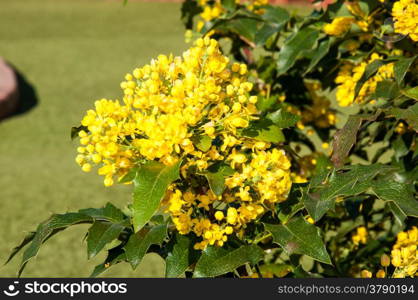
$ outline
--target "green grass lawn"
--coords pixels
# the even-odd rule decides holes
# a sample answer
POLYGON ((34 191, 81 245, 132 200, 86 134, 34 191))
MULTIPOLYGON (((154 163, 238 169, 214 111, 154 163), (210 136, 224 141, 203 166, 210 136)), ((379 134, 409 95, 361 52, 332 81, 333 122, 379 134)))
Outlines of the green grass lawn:
MULTIPOLYGON (((69 139, 70 127, 79 123, 85 110, 93 105, 94 100, 104 97, 116 98, 120 95, 119 84, 125 73, 147 62, 161 53, 180 54, 185 47, 183 26, 180 21, 180 4, 130 2, 126 7, 115 1, 90 0, 0 0, 0 54, 18 68, 35 87, 39 98, 39 105, 27 114, 4 121, 0 125, 0 266, 5 261, 10 251, 23 237, 26 231, 33 230, 38 223, 46 219, 50 214, 76 210, 87 207, 99 207, 110 201, 122 207, 130 200, 130 188, 121 186, 105 188, 102 183, 102 178, 93 173, 83 174, 74 161, 76 144, 69 139)), ((103 254, 88 262, 83 237, 87 227, 81 225, 63 232, 49 240, 36 259, 29 263, 24 276, 72 277, 89 275, 93 268, 104 259, 103 254)), ((149 255, 135 272, 127 265, 122 264, 111 269, 105 276, 158 276, 163 274, 164 265, 158 256, 149 255)), ((16 276, 20 255, 11 264, 0 268, 0 277, 16 276)))

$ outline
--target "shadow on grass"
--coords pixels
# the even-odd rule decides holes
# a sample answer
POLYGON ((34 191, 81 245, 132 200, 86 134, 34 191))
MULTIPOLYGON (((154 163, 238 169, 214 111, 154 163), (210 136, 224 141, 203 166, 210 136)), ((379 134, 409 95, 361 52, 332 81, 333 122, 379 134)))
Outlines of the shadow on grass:
POLYGON ((6 119, 21 115, 26 113, 33 109, 39 102, 36 90, 33 85, 29 83, 23 74, 13 65, 8 63, 8 64, 12 69, 16 77, 17 83, 17 93, 18 97, 16 107, 12 113, 0 120, 0 122, 6 119))

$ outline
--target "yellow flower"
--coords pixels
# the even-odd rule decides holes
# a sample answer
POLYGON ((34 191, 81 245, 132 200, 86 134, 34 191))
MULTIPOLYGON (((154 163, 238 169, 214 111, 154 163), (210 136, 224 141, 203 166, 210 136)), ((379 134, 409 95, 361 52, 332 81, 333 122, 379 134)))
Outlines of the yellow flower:
POLYGON ((352 24, 354 23, 355 19, 354 17, 336 17, 336 18, 331 21, 333 22, 324 25, 323 30, 326 34, 335 36, 339 36, 344 34, 350 29, 352 24))
POLYGON ((418 3, 414 0, 401 0, 394 3, 392 10, 392 14, 394 21, 395 32, 409 36, 413 41, 418 42, 418 3))

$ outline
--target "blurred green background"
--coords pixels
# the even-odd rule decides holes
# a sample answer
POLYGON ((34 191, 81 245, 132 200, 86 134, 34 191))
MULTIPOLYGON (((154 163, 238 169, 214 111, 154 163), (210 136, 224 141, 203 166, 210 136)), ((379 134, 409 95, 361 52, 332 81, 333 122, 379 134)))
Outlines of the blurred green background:
MULTIPOLYGON (((34 230, 38 223, 48 218, 50 214, 76 210, 87 207, 100 207, 110 200, 122 208, 130 199, 130 188, 125 186, 105 188, 102 183, 102 178, 94 173, 84 174, 74 161, 77 143, 70 140, 70 128, 79 123, 85 111, 93 105, 94 100, 104 97, 115 98, 120 96, 119 83, 125 74, 161 53, 180 54, 187 46, 184 42, 184 30, 180 20, 180 3, 164 3, 130 2, 124 7, 120 1, 88 0, 0 0, 0 55, 17 68, 35 88, 40 103, 29 113, 0 122, 0 267, 5 262, 12 247, 19 243, 27 231, 34 230)), ((105 253, 87 262, 86 248, 83 240, 87 227, 81 224, 65 231, 49 240, 34 260, 29 263, 23 277, 87 277, 95 266, 103 261, 105 253)), ((164 271, 164 264, 158 256, 148 255, 135 272, 125 263, 112 268, 104 276, 139 277, 162 276, 164 271)), ((20 255, 9 264, 0 268, 1 277, 15 277, 20 259, 20 255)))

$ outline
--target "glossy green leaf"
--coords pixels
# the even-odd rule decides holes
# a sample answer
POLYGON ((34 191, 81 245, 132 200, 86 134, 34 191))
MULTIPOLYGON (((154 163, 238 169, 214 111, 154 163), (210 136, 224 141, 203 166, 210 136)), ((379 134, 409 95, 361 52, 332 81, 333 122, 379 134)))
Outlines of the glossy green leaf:
POLYGON ((298 121, 300 120, 300 116, 288 112, 281 108, 281 109, 278 110, 274 112, 268 114, 267 117, 269 119, 276 125, 280 128, 287 128, 295 126, 298 121))
POLYGON ((275 125, 269 120, 264 120, 251 123, 250 126, 242 130, 241 133, 244 136, 251 137, 255 139, 267 142, 279 143, 285 141, 285 138, 279 126, 275 125))
POLYGON ((58 232, 63 230, 72 225, 83 223, 92 223, 93 219, 89 216, 85 214, 79 213, 68 213, 64 214, 57 214, 52 216, 45 222, 40 224, 36 230, 36 233, 27 249, 24 251, 21 266, 19 272, 19 276, 24 268, 27 262, 32 258, 36 256, 42 244, 49 238, 58 232))
POLYGON ((89 216, 96 220, 105 220, 116 223, 122 222, 124 221, 126 217, 121 210, 116 207, 112 204, 111 203, 107 203, 104 208, 97 208, 99 209, 93 208, 83 209, 79 211, 81 213, 89 216))
POLYGON ((331 44, 334 42, 334 38, 327 38, 319 43, 318 48, 314 50, 313 54, 314 53, 310 63, 305 73, 306 74, 310 73, 317 65, 321 60, 323 58, 328 54, 331 44))
POLYGON ((278 25, 282 25, 289 21, 290 17, 289 12, 285 9, 281 7, 277 6, 267 6, 263 7, 264 12, 261 17, 266 21, 270 23, 278 25))
POLYGON ((373 97, 374 99, 385 100, 390 100, 395 98, 399 96, 400 95, 400 91, 397 83, 392 80, 384 80, 379 82, 378 81, 377 86, 373 97))
POLYGON ((168 253, 166 260, 166 269, 165 276, 169 278, 176 278, 182 275, 188 269, 190 265, 196 263, 199 253, 199 251, 193 249, 194 243, 196 242, 189 237, 181 234, 176 234, 174 247, 172 251, 168 253))
POLYGON ((254 42, 258 45, 264 45, 271 36, 280 31, 280 28, 277 26, 275 25, 265 24, 256 32, 254 42))
POLYGON ((413 62, 416 60, 417 56, 413 56, 415 57, 407 58, 403 58, 397 61, 394 65, 394 73, 396 81, 400 87, 402 84, 402 82, 405 76, 413 62))
POLYGON ((286 72, 295 64, 297 60, 303 56, 304 52, 311 49, 316 43, 319 36, 319 32, 317 29, 306 27, 300 30, 299 30, 288 40, 287 40, 279 53, 279 56, 277 62, 277 68, 280 75, 286 72))
POLYGON ((132 182, 135 178, 137 174, 139 168, 137 167, 133 167, 123 176, 117 181, 120 183, 125 183, 132 182))
POLYGON ((310 256, 314 259, 327 264, 331 264, 331 261, 321 237, 320 229, 313 225, 305 221, 301 216, 293 219, 286 224, 280 225, 264 224, 267 231, 271 232, 274 242, 281 246, 288 254, 302 254, 310 256))
POLYGON ((99 221, 95 221, 93 225, 89 229, 87 239, 87 251, 89 259, 95 256, 109 243, 117 239, 124 228, 124 226, 120 224, 116 223, 107 222, 99 221))
POLYGON ((225 274, 233 271, 237 268, 247 263, 253 264, 254 265, 262 259, 264 255, 264 251, 256 245, 246 245, 239 248, 230 248, 211 246, 207 247, 202 253, 201 257, 197 263, 194 272, 194 277, 213 277, 225 274))
POLYGON ((413 104, 415 105, 408 106, 410 107, 404 109, 395 107, 388 110, 388 115, 393 116, 397 119, 405 120, 408 124, 409 125, 415 129, 415 131, 418 131, 418 103, 413 104))
MULTIPOLYGON (((317 222, 326 212, 334 207, 336 197, 341 196, 353 196, 367 191, 373 184, 373 180, 379 173, 382 174, 393 169, 393 168, 378 164, 371 165, 353 165, 343 170, 337 171, 334 170, 325 180, 321 182, 315 187, 310 186, 308 190, 303 195, 302 200, 310 216, 317 222)), ((315 177, 310 180, 316 182, 315 177)))
POLYGON ((102 264, 97 265, 89 277, 94 278, 98 276, 106 271, 112 266, 126 260, 125 252, 121 246, 116 246, 118 247, 113 248, 108 251, 108 254, 105 260, 102 264))
POLYGON ((152 161, 146 163, 140 167, 134 180, 133 209, 133 223, 135 231, 139 230, 148 222, 158 209, 161 201, 164 196, 169 185, 174 181, 179 178, 179 170, 181 163, 181 159, 177 163, 171 166, 166 166, 160 163, 152 161))
POLYGON ((379 180, 373 184, 372 189, 376 196, 384 201, 388 201, 392 202, 401 209, 404 214, 408 216, 418 217, 418 201, 411 190, 411 186, 406 184, 397 182, 390 180, 379 180))
POLYGON ((236 171, 229 166, 225 164, 219 164, 209 168, 207 172, 205 172, 205 176, 207 179, 210 187, 212 191, 215 195, 222 195, 223 192, 225 188, 225 178, 234 174, 235 172, 236 171))
POLYGON ((371 115, 350 115, 346 123, 343 128, 337 131, 334 136, 333 141, 333 152, 331 160, 336 167, 340 167, 343 166, 348 156, 351 149, 356 142, 357 138, 357 134, 363 121, 373 121, 379 116, 380 112, 375 113, 377 114, 371 115))
POLYGON ((193 136, 191 139, 194 145, 200 150, 204 152, 206 152, 210 149, 212 144, 212 140, 209 136, 205 135, 196 135, 198 136, 193 136))
POLYGON ((418 101, 418 86, 411 88, 403 91, 403 94, 406 96, 410 98, 418 101))
POLYGON ((35 236, 36 232, 29 232, 24 238, 20 244, 12 249, 12 251, 7 260, 5 263, 6 264, 10 262, 14 257, 17 254, 28 244, 32 241, 35 236))
POLYGON ((131 265, 134 270, 140 263, 147 252, 151 245, 161 245, 165 238, 167 234, 167 224, 163 225, 158 225, 151 228, 142 228, 138 233, 132 234, 128 242, 125 246, 126 259, 131 265))

